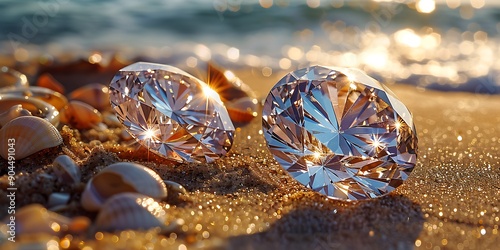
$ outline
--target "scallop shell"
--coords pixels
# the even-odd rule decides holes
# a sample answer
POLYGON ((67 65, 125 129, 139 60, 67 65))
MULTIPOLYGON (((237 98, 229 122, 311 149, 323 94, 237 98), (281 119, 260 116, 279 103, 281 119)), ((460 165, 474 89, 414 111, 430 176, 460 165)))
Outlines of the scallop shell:
POLYGON ((103 84, 93 83, 95 84, 90 84, 82 87, 75 90, 69 94, 69 98, 73 100, 77 100, 86 103, 95 108, 101 111, 108 109, 110 109, 109 88, 103 84))
POLYGON ((81 172, 79 167, 78 166, 69 156, 65 155, 59 155, 54 161, 52 165, 53 165, 53 169, 55 173, 59 180, 63 182, 75 184, 75 183, 79 183, 81 179, 81 172))
POLYGON ((89 129, 94 127, 98 124, 102 122, 102 118, 100 112, 95 109, 91 106, 85 103, 78 101, 72 101, 69 102, 67 106, 61 111, 60 117, 60 121, 63 123, 68 124, 77 129, 89 129))
POLYGON ((17 210, 15 215, 16 221, 16 234, 19 235, 35 234, 40 233, 46 233, 52 235, 61 235, 65 230, 71 223, 71 219, 53 212, 47 210, 46 208, 39 204, 31 204, 21 208, 17 210))
POLYGON ((54 147, 60 145, 62 142, 62 137, 56 128, 49 122, 41 118, 33 116, 22 116, 12 120, 0 129, 0 154, 4 159, 8 159, 10 150, 12 156, 17 160, 22 159, 32 154, 44 149, 54 147))
POLYGON ((141 194, 133 193, 121 193, 112 197, 105 202, 95 221, 95 231, 117 231, 131 229, 148 229, 156 227, 163 227, 166 219, 166 211, 161 205, 152 198, 141 194))
POLYGON ((99 210, 104 202, 110 197, 119 193, 128 192, 134 192, 143 194, 155 198, 162 199, 167 196, 167 188, 159 175, 152 170, 144 166, 138 164, 127 162, 120 162, 108 166, 101 171, 88 182, 82 195, 81 202, 83 207, 89 211, 95 211, 99 210))
POLYGON ((25 109, 23 109, 22 105, 18 104, 13 106, 10 109, 0 114, 0 126, 4 126, 7 123, 15 118, 22 116, 31 116, 31 112, 25 109))

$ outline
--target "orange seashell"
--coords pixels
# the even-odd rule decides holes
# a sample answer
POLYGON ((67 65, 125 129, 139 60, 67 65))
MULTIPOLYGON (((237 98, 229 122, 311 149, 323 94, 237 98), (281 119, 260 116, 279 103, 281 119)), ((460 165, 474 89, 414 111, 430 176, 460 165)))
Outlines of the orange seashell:
POLYGON ((60 121, 63 123, 68 124, 78 129, 89 129, 94 127, 102 122, 102 118, 101 113, 88 104, 78 101, 70 101, 66 107, 61 111, 60 117, 60 121))
POLYGON ((93 83, 95 84, 90 84, 79 88, 70 93, 69 96, 70 99, 80 101, 86 103, 100 111, 110 109, 109 88, 103 84, 93 83))
POLYGON ((63 94, 64 94, 65 90, 64 86, 58 81, 49 73, 45 73, 39 76, 36 84, 37 86, 47 88, 60 93, 63 94))

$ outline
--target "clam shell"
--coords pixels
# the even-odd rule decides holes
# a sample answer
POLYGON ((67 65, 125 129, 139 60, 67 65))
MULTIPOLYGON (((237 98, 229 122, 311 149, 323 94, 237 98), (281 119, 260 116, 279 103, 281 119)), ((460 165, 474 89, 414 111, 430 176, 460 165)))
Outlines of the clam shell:
POLYGON ((80 169, 76 163, 67 155, 59 155, 54 161, 52 165, 53 165, 53 169, 56 175, 60 181, 74 184, 75 183, 79 183, 81 179, 81 173, 80 169))
POLYGON ((89 129, 94 127, 98 124, 102 122, 102 118, 100 112, 95 109, 91 106, 85 103, 78 101, 73 101, 69 102, 67 106, 61 111, 60 117, 60 121, 63 123, 68 124, 75 128, 80 129, 89 129))
POLYGON ((47 210, 46 208, 39 204, 31 204, 21 208, 17 210, 15 215, 16 221, 16 234, 21 235, 41 233, 45 233, 53 235, 60 235, 67 229, 71 222, 71 219, 53 212, 47 210))
POLYGON ((9 148, 16 161, 17 160, 22 159, 32 154, 44 149, 54 147, 60 145, 62 142, 62 137, 56 128, 49 122, 41 118, 33 116, 22 116, 12 120, 0 129, 0 154, 4 159, 8 159, 9 155, 9 148), (16 142, 12 141, 13 138, 16 142))
POLYGON ((97 174, 88 182, 82 195, 81 202, 83 207, 89 211, 95 211, 99 210, 105 201, 114 195, 125 192, 131 192, 140 193, 154 198, 161 199, 165 198, 167 195, 167 188, 159 175, 152 170, 144 166, 138 164, 127 162, 120 162, 108 166, 97 174))
POLYGON ((69 98, 73 100, 77 100, 86 103, 95 108, 101 111, 108 109, 110 109, 109 88, 103 84, 93 83, 95 84, 90 84, 82 87, 75 90, 69 94, 69 98))
POLYGON ((10 121, 15 118, 22 116, 31 116, 31 112, 25 109, 23 109, 22 105, 18 104, 13 106, 8 110, 0 114, 0 126, 3 126, 10 121))
POLYGON ((112 197, 105 202, 95 221, 95 231, 115 231, 131 229, 148 229, 156 227, 163 227, 166 219, 166 211, 161 205, 152 198, 141 194, 133 193, 121 193, 112 197))

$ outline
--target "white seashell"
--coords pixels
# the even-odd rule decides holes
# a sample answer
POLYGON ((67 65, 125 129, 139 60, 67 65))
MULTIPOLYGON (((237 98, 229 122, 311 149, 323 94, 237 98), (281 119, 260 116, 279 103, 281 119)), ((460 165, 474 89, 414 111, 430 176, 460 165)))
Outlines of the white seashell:
POLYGON ((49 122, 41 118, 33 116, 22 116, 12 120, 0 129, 0 155, 5 159, 9 159, 9 151, 15 160, 22 159, 32 154, 44 149, 54 147, 60 145, 62 142, 62 137, 56 128, 49 122))
POLYGON ((25 109, 23 109, 22 105, 18 104, 13 106, 10 109, 0 114, 0 126, 3 126, 10 121, 15 118, 22 116, 31 116, 31 112, 25 109))
POLYGON ((61 111, 60 117, 60 121, 63 123, 68 124, 72 126, 77 129, 88 129, 92 128, 96 126, 103 121, 100 112, 91 106, 85 103, 78 101, 70 101, 66 107, 61 111))
POLYGON ((95 231, 117 231, 131 229, 148 229, 156 227, 163 227, 166 220, 166 212, 162 205, 157 202, 152 198, 138 193, 122 193, 113 196, 105 202, 95 221, 95 231))
POLYGON ((15 226, 16 235, 22 235, 33 234, 46 233, 52 235, 61 235, 68 227, 71 223, 71 219, 53 212, 47 210, 46 208, 39 204, 31 204, 21 208, 16 211, 15 218, 16 228, 15 226))
POLYGON ((51 193, 48 199, 47 206, 49 208, 53 208, 58 206, 67 204, 70 199, 70 194, 68 193, 51 193))
POLYGON ((65 155, 59 155, 54 161, 52 165, 53 165, 53 169, 56 175, 60 181, 64 182, 68 182, 72 184, 79 183, 81 179, 81 172, 79 167, 78 166, 69 156, 65 155))
POLYGON ((144 166, 138 164, 127 162, 121 162, 110 165, 102 170, 97 174, 88 182, 82 195, 81 202, 83 207, 89 211, 95 211, 99 210, 104 202, 110 197, 119 193, 128 192, 134 192, 143 194, 153 198, 162 199, 167 196, 167 188, 159 175, 152 170, 144 166))
POLYGON ((93 84, 89 84, 85 86, 79 88, 75 90, 69 94, 69 98, 73 100, 77 100, 86 103, 95 108, 101 111, 108 109, 110 109, 109 88, 102 84, 95 83, 93 84))

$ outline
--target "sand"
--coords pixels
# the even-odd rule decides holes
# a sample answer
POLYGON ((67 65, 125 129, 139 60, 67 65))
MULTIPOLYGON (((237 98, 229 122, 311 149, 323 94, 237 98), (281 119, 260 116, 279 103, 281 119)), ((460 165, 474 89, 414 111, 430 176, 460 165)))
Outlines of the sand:
MULTIPOLYGON (((497 249, 500 243, 498 229, 500 214, 500 166, 499 162, 500 118, 498 111, 500 97, 479 95, 468 93, 450 93, 436 92, 403 85, 390 85, 391 89, 413 112, 419 139, 419 155, 418 164, 408 180, 394 192, 381 198, 366 201, 352 202, 331 200, 302 186, 292 178, 276 163, 267 149, 261 130, 261 121, 259 116, 246 126, 237 129, 233 148, 226 157, 211 164, 176 164, 156 156, 131 141, 121 139, 121 127, 110 127, 109 131, 75 130, 67 126, 61 128, 65 146, 48 149, 17 162, 18 207, 31 203, 46 204, 48 196, 55 191, 71 193, 71 201, 58 213, 71 217, 82 215, 94 220, 96 215, 83 210, 78 202, 85 183, 104 166, 120 161, 133 161, 154 169, 165 179, 180 183, 188 190, 188 195, 173 195, 163 202, 169 215, 166 224, 175 221, 180 225, 172 230, 125 231, 113 233, 89 231, 79 235, 61 235, 57 237, 46 235, 18 235, 16 245, 3 240, 2 249, 13 249, 17 247, 58 245, 64 249, 191 249, 196 248, 219 249, 439 249, 497 249), (72 154, 83 171, 82 184, 70 185, 55 180, 51 163, 56 156, 65 153, 72 154)), ((264 78, 257 71, 236 72, 246 82, 262 97, 284 73, 280 72, 264 78)), ((5 160, 0 160, 1 177, 0 182, 0 216, 5 217, 7 209, 5 160)))

